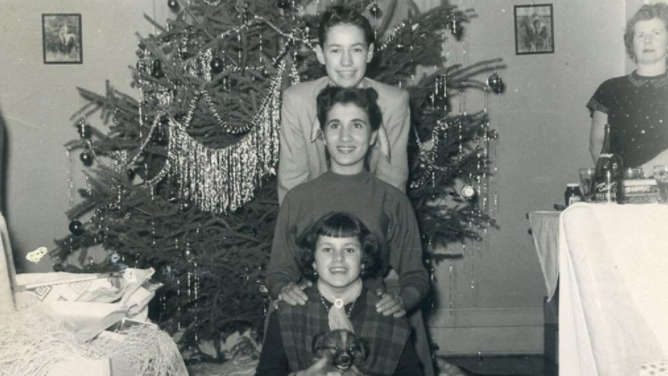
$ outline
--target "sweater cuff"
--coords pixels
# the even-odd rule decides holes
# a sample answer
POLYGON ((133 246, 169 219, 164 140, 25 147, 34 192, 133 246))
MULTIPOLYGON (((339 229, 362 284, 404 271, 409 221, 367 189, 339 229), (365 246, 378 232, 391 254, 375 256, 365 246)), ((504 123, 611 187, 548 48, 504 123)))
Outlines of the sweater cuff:
POLYGON ((281 274, 272 274, 267 276, 266 283, 270 296, 272 300, 278 299, 278 297, 281 292, 282 288, 288 284, 288 283, 293 282, 292 279, 285 275, 281 274))
POLYGON ((429 284, 427 279, 420 273, 415 273, 417 274, 402 275, 399 282, 402 290, 408 287, 415 289, 419 294, 419 302, 421 302, 426 296, 429 290, 429 284))

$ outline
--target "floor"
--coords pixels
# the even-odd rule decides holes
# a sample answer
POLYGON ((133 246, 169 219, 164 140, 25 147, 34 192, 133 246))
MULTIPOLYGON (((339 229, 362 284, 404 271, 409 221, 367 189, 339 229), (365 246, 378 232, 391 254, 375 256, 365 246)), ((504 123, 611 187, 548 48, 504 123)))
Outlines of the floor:
POLYGON ((447 361, 460 367, 467 371, 470 376, 493 376, 502 376, 558 376, 558 366, 542 356, 538 355, 530 355, 526 356, 520 355, 512 356, 498 356, 480 357, 476 356, 444 357, 447 361))
MULTIPOLYGON (((500 356, 480 357, 474 356, 444 357, 446 361, 461 368, 457 369, 448 366, 448 372, 439 373, 439 376, 558 376, 558 367, 544 357, 536 355, 526 356, 516 355, 514 356, 500 356)), ((234 364, 234 362, 228 362, 224 364, 201 363, 187 367, 191 376, 216 376, 239 375, 253 375, 256 362, 251 362, 247 364, 234 364)))

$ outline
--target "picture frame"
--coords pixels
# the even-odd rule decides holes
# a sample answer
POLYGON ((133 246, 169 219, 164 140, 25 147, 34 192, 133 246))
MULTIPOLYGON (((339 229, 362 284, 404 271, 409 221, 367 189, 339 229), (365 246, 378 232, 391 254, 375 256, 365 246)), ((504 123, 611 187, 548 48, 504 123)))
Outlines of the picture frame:
POLYGON ((83 64, 82 26, 82 19, 81 14, 67 13, 52 13, 48 14, 42 14, 43 54, 44 64, 83 64))
POLYGON ((515 39, 516 55, 547 54, 554 53, 555 50, 554 39, 553 4, 533 4, 531 5, 514 5, 515 39))

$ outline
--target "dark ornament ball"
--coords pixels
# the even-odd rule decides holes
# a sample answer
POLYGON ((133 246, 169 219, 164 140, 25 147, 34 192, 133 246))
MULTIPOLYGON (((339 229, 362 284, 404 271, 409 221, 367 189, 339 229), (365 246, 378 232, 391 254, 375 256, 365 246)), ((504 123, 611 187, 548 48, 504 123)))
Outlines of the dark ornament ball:
POLYGON ((168 7, 172 10, 175 11, 179 9, 179 4, 177 0, 168 0, 167 3, 168 7))
POLYGON ((501 94, 504 90, 505 89, 505 85, 503 81, 499 75, 496 72, 489 76, 487 80, 487 84, 492 91, 497 94, 501 94))
POLYGON ((190 202, 186 201, 183 201, 181 205, 181 210, 182 212, 186 212, 190 210, 192 208, 192 204, 190 202))
POLYGON ((74 235, 80 235, 84 233, 84 229, 83 225, 80 221, 76 220, 72 220, 74 221, 70 222, 69 227, 70 232, 74 235))
POLYGON ((379 18, 382 17, 382 11, 378 5, 374 3, 369 9, 369 13, 375 18, 379 18))
POLYGON ((211 60, 210 65, 211 70, 215 73, 219 73, 223 71, 224 69, 224 64, 223 60, 217 57, 211 60))
POLYGON ((93 157, 90 151, 86 150, 87 151, 83 151, 80 155, 80 159, 84 165, 85 166, 91 166, 93 163, 93 157))
POLYGON ((406 48, 404 44, 400 43, 398 43, 395 45, 395 49, 397 52, 401 52, 405 51, 406 48))
POLYGON ((136 174, 135 170, 131 168, 130 168, 128 169, 127 169, 126 173, 129 181, 132 181, 134 178, 136 174))
POLYGON ((277 3, 277 5, 279 8, 287 10, 290 9, 291 3, 290 5, 290 0, 278 0, 277 3))

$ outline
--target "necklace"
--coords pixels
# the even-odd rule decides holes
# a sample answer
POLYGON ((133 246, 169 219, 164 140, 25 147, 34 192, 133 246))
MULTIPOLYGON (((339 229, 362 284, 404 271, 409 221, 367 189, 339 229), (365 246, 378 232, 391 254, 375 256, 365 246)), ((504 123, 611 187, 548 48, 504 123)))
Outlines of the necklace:
MULTIPOLYGON (((326 299, 321 295, 323 294, 319 294, 322 303, 327 313, 329 314, 330 307, 331 305, 335 305, 338 307, 344 307, 343 302, 344 301, 340 299, 336 299, 334 303, 329 305, 328 306, 326 299)), ((351 302, 349 307, 346 311, 345 307, 344 309, 348 318, 350 318, 350 316, 354 308, 357 298, 351 302)))

